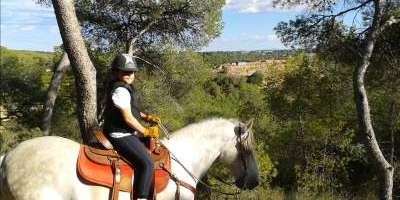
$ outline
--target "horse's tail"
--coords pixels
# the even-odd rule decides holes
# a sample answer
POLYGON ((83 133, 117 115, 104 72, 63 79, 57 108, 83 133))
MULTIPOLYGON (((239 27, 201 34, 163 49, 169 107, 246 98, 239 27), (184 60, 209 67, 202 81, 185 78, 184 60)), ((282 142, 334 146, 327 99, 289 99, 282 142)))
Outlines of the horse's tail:
POLYGON ((3 175, 4 177, 2 170, 3 172, 3 162, 5 155, 0 155, 0 197, 3 197, 4 195, 2 186, 4 185, 3 180, 3 175))
MULTIPOLYGON (((3 172, 4 174, 3 170, 4 172, 3 165, 3 161, 5 157, 5 154, 1 155, 0 156, 0 183, 3 183, 2 182, 2 180, 4 175, 3 172)), ((1 187, 0 189, 0 195, 1 193, 1 187)), ((0 185, 3 185, 1 184, 0 185)))
POLYGON ((2 168, 3 163, 2 165, 5 155, 6 154, 4 154, 0 156, 0 180, 1 182, 2 172, 3 171, 2 168))
POLYGON ((7 188, 5 182, 6 184, 5 175, 6 177, 5 172, 5 163, 3 163, 5 158, 5 154, 1 155, 0 156, 0 199, 8 199, 6 198, 8 193, 5 191, 9 191, 5 188, 7 188))
POLYGON ((5 156, 5 155, 6 154, 0 156, 0 167, 2 164, 2 162, 5 156))

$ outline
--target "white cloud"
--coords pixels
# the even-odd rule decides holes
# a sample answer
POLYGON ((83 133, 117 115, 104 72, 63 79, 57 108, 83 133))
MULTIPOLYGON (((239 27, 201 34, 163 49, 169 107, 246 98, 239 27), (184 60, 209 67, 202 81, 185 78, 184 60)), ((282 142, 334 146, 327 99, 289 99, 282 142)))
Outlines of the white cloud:
POLYGON ((43 6, 36 4, 34 0, 1 0, 1 23, 7 26, 16 25, 24 26, 33 25, 39 26, 43 25, 47 26, 55 23, 55 17, 54 12, 52 7, 43 6))
POLYGON ((292 10, 297 10, 302 8, 299 7, 290 9, 279 7, 274 7, 273 2, 273 0, 226 0, 226 3, 224 9, 238 11, 236 12, 243 13, 251 13, 272 12, 286 12, 292 10))
POLYGON ((37 27, 32 25, 29 25, 25 26, 20 27, 19 31, 20 30, 23 31, 30 31, 36 28, 37 27))
POLYGON ((54 46, 60 44, 61 40, 58 31, 51 32, 57 24, 53 9, 52 7, 48 7, 36 4, 36 0, 1 0, 0 4, 1 10, 0 16, 1 22, 1 45, 9 48, 16 49, 43 50, 48 51, 52 51, 54 46))
POLYGON ((2 6, 9 7, 18 8, 24 10, 24 9, 37 10, 53 10, 52 7, 44 6, 37 4, 35 0, 2 0, 1 3, 2 6))

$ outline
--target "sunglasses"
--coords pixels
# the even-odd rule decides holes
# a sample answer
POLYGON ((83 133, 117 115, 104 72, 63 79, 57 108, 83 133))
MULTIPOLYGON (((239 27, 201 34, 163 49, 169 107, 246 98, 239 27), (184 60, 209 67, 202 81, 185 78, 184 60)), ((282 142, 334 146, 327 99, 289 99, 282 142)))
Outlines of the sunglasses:
POLYGON ((130 75, 135 73, 132 71, 122 71, 120 72, 124 75, 130 75))

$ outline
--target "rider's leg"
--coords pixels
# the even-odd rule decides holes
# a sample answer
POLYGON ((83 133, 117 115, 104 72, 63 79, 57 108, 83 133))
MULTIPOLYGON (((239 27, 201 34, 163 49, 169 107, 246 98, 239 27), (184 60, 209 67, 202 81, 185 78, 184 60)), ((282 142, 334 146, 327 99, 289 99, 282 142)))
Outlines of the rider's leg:
POLYGON ((148 154, 144 145, 137 136, 132 135, 121 138, 110 138, 110 139, 114 146, 121 155, 129 161, 131 162, 134 168, 134 188, 136 192, 138 198, 148 198, 151 192, 151 188, 153 172, 153 163, 151 159, 148 154))

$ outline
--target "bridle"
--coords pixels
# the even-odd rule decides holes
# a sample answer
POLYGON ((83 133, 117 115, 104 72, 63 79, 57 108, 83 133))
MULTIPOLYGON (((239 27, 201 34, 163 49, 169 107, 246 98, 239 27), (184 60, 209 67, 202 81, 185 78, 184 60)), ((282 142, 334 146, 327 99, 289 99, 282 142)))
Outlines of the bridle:
MULTIPOLYGON (((245 172, 243 176, 244 178, 247 174, 247 164, 245 156, 245 143, 249 142, 248 141, 248 139, 251 133, 249 131, 251 130, 245 130, 244 129, 243 134, 238 134, 237 138, 236 138, 238 146, 238 150, 239 156, 243 166, 245 172), (248 134, 243 141, 242 136, 242 135, 247 133, 248 134)), ((243 127, 239 125, 239 133, 242 133, 243 127)))

